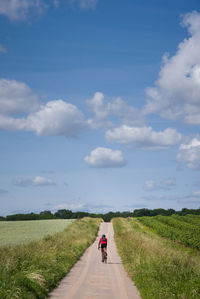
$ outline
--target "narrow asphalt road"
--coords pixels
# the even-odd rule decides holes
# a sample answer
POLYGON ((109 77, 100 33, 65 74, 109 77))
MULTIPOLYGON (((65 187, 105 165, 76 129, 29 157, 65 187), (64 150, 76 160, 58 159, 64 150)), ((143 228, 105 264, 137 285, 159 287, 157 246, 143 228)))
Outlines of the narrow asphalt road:
POLYGON ((114 233, 112 223, 101 223, 100 230, 97 239, 86 251, 80 260, 76 264, 67 276, 63 279, 58 287, 50 293, 50 299, 94 299, 98 298, 109 299, 141 299, 139 293, 131 280, 127 275, 124 269, 119 256, 117 253, 116 246, 114 240, 114 233), (100 249, 98 252, 98 244, 99 238, 104 233, 108 239, 108 259, 107 264, 101 262, 101 258, 100 249))

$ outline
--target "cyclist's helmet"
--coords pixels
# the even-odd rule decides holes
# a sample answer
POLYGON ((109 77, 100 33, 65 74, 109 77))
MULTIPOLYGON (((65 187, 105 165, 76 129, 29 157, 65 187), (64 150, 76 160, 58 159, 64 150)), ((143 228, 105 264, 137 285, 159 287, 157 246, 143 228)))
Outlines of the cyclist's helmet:
POLYGON ((102 238, 105 238, 106 237, 104 233, 102 236, 102 238))

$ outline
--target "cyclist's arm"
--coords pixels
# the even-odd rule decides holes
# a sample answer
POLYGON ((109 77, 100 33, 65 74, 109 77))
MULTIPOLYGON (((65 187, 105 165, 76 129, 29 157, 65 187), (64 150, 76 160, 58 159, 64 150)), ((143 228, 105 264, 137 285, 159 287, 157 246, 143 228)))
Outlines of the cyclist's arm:
POLYGON ((98 248, 100 248, 100 241, 99 239, 98 248))

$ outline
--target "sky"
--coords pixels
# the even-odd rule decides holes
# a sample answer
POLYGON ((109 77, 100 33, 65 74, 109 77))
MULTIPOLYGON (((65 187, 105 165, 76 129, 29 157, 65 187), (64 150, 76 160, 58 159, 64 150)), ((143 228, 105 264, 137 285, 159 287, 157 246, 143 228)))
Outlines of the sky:
POLYGON ((0 215, 19 213, 40 212, 46 210, 56 211, 60 209, 65 209, 104 213, 110 211, 131 211, 142 208, 159 208, 180 210, 184 208, 200 208, 200 76, 200 0, 125 0, 0 0, 0 215))

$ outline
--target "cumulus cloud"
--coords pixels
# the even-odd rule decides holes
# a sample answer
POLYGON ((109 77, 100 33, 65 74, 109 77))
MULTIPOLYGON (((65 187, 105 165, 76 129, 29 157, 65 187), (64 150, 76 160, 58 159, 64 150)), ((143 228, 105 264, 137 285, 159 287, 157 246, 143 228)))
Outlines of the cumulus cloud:
POLYGON ((1 44, 0 45, 0 53, 4 54, 8 52, 7 51, 5 47, 1 44))
POLYGON ((94 129, 99 128, 113 127, 113 118, 118 121, 119 121, 124 124, 135 125, 140 125, 144 123, 144 118, 140 112, 134 107, 129 105, 124 101, 120 98, 117 98, 112 101, 105 101, 105 97, 103 93, 99 92, 96 92, 93 97, 92 99, 86 101, 87 104, 94 116, 93 118, 88 120, 90 127, 94 129))
POLYGON ((194 138, 192 139, 186 143, 182 143, 179 148, 177 155, 177 160, 178 162, 186 164, 188 168, 193 169, 200 169, 200 139, 198 138, 194 138))
POLYGON ((81 9, 94 9, 97 5, 99 0, 69 0, 69 3, 74 5, 74 4, 78 5, 81 9))
POLYGON ((200 124, 200 45, 200 13, 193 12, 183 16, 182 25, 187 28, 190 36, 180 43, 177 51, 175 55, 170 58, 168 54, 163 57, 163 63, 157 80, 154 87, 147 88, 148 101, 143 110, 144 115, 145 114, 159 113, 162 117, 174 120, 180 120, 190 124, 200 124))
POLYGON ((62 100, 58 100, 50 101, 42 105, 39 102, 38 98, 26 84, 14 80, 0 79, 0 128, 7 130, 17 130, 32 131, 39 135, 63 135, 66 137, 71 137, 75 136, 83 130, 86 126, 86 122, 84 116, 80 110, 75 106, 62 100))
POLYGON ((111 167, 121 167, 125 165, 126 163, 126 161, 121 151, 119 150, 111 150, 113 149, 99 147, 99 148, 94 149, 90 154, 90 155, 85 157, 84 160, 89 166, 94 167, 106 168, 111 167))
POLYGON ((54 100, 56 101, 51 101, 46 104, 41 106, 39 111, 36 112, 29 115, 27 119, 26 130, 35 131, 37 135, 63 135, 66 137, 71 137, 75 136, 83 130, 85 126, 84 116, 80 110, 75 106, 62 100, 54 100))
POLYGON ((182 137, 180 133, 179 133, 175 130, 176 129, 168 128, 163 131, 156 132, 150 127, 142 126, 144 127, 135 127, 124 125, 121 126, 113 129, 108 130, 105 135, 107 140, 111 142, 117 142, 121 144, 128 145, 132 144, 139 148, 146 149, 165 149, 171 146, 173 146, 180 142, 182 137))
POLYGON ((3 115, 1 114, 11 115, 21 113, 27 113, 33 111, 39 107, 38 97, 37 97, 25 83, 14 80, 0 79, 0 114, 3 115))
POLYGON ((13 20, 24 20, 30 12, 30 10, 34 10, 38 13, 42 13, 43 11, 47 6, 47 4, 42 0, 1 0, 0 3, 0 14, 4 15, 10 19, 13 20))
POLYGON ((31 179, 19 178, 14 179, 13 182, 14 185, 22 187, 35 186, 42 186, 55 185, 55 183, 52 179, 39 176, 35 176, 37 177, 31 179))

